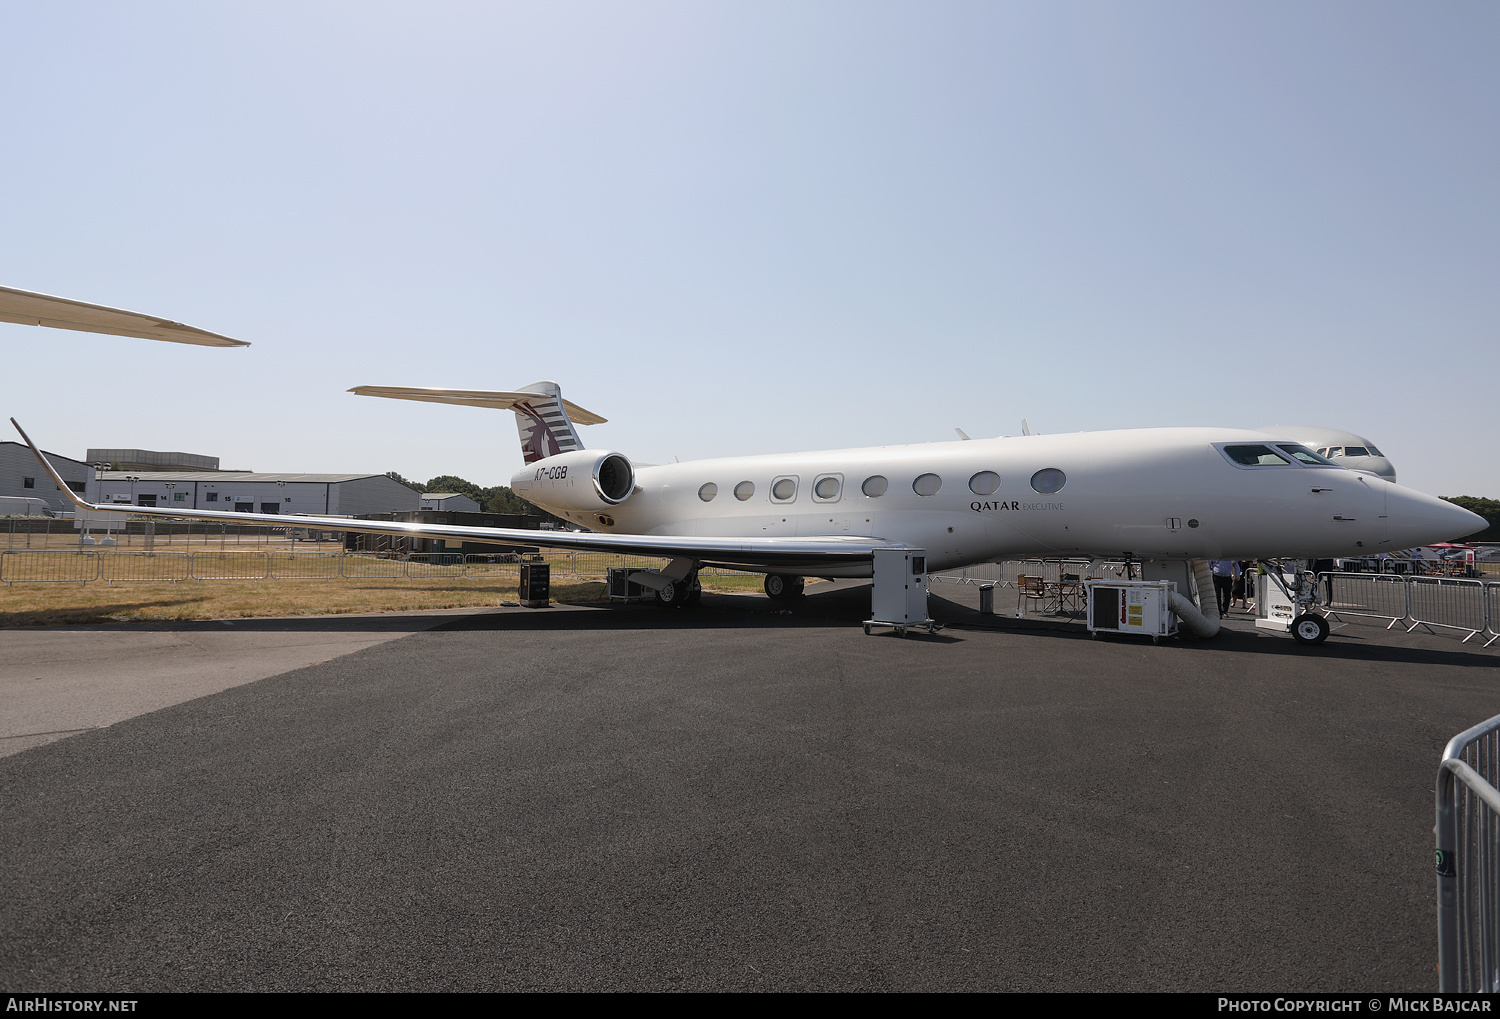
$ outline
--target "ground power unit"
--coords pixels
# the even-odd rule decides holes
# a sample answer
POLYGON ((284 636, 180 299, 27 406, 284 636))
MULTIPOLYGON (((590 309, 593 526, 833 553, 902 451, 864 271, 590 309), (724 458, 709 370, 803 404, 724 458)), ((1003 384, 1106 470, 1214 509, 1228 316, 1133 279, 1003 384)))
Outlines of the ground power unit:
POLYGON ((1170 611, 1169 594, 1176 592, 1176 582, 1163 580, 1147 581, 1089 580, 1085 582, 1087 629, 1096 639, 1101 633, 1149 636, 1154 642, 1177 633, 1177 617, 1170 611))
POLYGON ((648 601, 656 598, 656 591, 631 579, 632 572, 640 572, 638 568, 622 567, 608 567, 606 571, 606 584, 608 597, 613 602, 627 602, 648 601))
POLYGON ((925 551, 920 549, 875 549, 873 555, 872 618, 862 624, 867 636, 876 627, 892 627, 899 636, 905 636, 908 629, 924 629, 931 634, 941 627, 927 615, 928 585, 925 551))

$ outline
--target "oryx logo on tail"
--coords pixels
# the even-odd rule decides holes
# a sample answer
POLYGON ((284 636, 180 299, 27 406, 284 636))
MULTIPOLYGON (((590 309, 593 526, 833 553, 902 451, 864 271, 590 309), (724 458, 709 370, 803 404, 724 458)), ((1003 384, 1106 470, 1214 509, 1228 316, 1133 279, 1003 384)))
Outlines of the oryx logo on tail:
POLYGON ((528 464, 551 456, 584 448, 560 398, 560 390, 555 382, 545 381, 521 388, 520 393, 535 393, 535 397, 516 401, 513 405, 522 446, 523 460, 528 464))

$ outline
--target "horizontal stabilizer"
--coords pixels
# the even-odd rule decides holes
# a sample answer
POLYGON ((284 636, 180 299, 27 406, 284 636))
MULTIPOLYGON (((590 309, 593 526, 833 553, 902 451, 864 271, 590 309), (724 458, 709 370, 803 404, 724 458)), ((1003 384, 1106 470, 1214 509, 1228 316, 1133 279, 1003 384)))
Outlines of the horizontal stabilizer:
MULTIPOLYGON (((347 391, 357 395, 451 404, 497 409, 514 409, 517 403, 538 400, 538 393, 477 391, 435 388, 418 388, 375 386, 357 386, 347 391)), ((573 423, 587 425, 605 423, 607 419, 584 409, 568 401, 562 400, 568 416, 573 423)))
POLYGON ((35 293, 0 287, 0 321, 22 324, 217 347, 243 347, 249 343, 158 317, 35 293))

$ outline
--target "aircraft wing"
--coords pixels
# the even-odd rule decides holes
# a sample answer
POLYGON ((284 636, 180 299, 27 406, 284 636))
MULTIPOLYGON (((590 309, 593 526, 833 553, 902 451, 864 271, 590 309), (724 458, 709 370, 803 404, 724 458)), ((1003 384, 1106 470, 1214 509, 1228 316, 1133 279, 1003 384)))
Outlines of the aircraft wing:
POLYGON ((863 536, 832 535, 819 537, 767 538, 694 537, 574 532, 360 520, 338 517, 302 516, 272 517, 266 514, 89 504, 75 494, 13 417, 11 421, 62 493, 79 509, 94 512, 126 512, 133 516, 230 522, 260 526, 306 527, 349 532, 504 543, 565 549, 693 559, 701 563, 755 571, 817 574, 820 569, 869 563, 875 548, 906 547, 901 543, 863 536))
POLYGON ((249 346, 249 342, 237 340, 180 323, 149 315, 95 305, 47 295, 0 287, 0 321, 208 346, 227 347, 249 346))

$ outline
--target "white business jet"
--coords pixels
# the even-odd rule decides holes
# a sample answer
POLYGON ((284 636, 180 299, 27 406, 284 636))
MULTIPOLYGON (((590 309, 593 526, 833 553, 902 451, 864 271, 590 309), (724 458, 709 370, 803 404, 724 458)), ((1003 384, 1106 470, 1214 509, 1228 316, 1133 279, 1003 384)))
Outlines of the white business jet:
MULTIPOLYGON (((1344 469, 1295 441, 1274 439, 1261 432, 1223 428, 1165 428, 1025 436, 729 458, 644 467, 618 451, 585 449, 574 423, 605 420, 562 399, 557 384, 543 381, 512 392, 356 387, 357 394, 514 410, 526 466, 511 478, 512 490, 529 501, 589 530, 547 534, 548 547, 662 556, 672 560, 664 569, 640 575, 666 605, 690 604, 697 592, 696 571, 707 564, 764 573, 771 598, 796 597, 806 577, 870 577, 876 548, 921 548, 930 572, 1014 558, 1073 556, 1197 564, 1200 589, 1212 589, 1201 561, 1216 559, 1326 558, 1365 555, 1457 538, 1488 526, 1480 515, 1366 473, 1344 469)), ((531 530, 308 517, 298 524, 365 533, 535 544, 540 536, 531 530)), ((265 517, 251 513, 135 507, 135 515, 265 524, 265 517)), ((1177 614, 1206 636, 1218 630, 1218 618, 1207 605, 1195 621, 1190 608, 1177 614)), ((96 510, 70 491, 23 430, 22 434, 62 491, 83 510, 96 510)))

